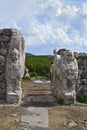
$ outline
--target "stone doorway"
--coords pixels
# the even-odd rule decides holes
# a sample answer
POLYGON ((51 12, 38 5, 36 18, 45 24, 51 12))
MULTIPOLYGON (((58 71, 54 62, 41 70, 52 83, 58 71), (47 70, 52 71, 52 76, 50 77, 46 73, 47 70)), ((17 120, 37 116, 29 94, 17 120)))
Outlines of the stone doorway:
POLYGON ((53 97, 51 88, 51 84, 48 80, 41 78, 43 79, 37 79, 37 83, 36 80, 30 81, 26 80, 28 81, 23 81, 22 83, 23 97, 22 104, 23 106, 32 107, 30 106, 37 107, 49 107, 57 105, 57 102, 55 97, 53 97))

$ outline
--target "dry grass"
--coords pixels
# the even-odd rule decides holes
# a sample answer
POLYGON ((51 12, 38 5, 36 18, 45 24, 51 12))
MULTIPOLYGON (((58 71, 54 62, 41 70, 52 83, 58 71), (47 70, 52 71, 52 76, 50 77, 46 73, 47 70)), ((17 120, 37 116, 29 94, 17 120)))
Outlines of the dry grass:
POLYGON ((77 129, 82 130, 84 129, 87 130, 87 110, 86 108, 76 107, 62 106, 58 106, 60 107, 55 107, 49 108, 49 115, 48 113, 49 117, 49 126, 51 127, 58 128, 63 130, 63 129, 65 130, 66 126, 67 128, 67 130, 69 129, 67 126, 63 125, 67 122, 73 121, 77 123, 77 126, 71 129, 74 130, 79 130, 77 129))
POLYGON ((7 106, 2 106, 4 107, 0 107, 0 128, 1 128, 5 129, 10 127, 14 125, 15 124, 20 122, 21 114, 25 112, 25 109, 21 107, 17 107, 7 106))

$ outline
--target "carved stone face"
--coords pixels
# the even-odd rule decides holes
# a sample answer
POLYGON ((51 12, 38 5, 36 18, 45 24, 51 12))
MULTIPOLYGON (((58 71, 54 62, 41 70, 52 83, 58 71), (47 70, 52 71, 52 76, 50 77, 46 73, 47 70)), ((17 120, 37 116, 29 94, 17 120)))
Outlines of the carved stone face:
POLYGON ((69 61, 73 61, 74 59, 74 54, 72 52, 68 51, 67 51, 65 55, 65 56, 68 62, 69 61))
POLYGON ((13 62, 17 61, 19 57, 18 51, 19 50, 15 49, 11 52, 10 57, 13 62))

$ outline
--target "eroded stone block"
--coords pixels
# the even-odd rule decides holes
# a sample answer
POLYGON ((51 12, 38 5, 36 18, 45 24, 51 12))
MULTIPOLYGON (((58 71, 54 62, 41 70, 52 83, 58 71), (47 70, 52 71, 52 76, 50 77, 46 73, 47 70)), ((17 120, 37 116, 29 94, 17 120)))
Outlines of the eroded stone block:
POLYGON ((16 93, 12 92, 10 92, 9 94, 8 92, 7 99, 7 103, 12 104, 21 104, 21 100, 22 96, 21 98, 22 94, 21 92, 16 93))

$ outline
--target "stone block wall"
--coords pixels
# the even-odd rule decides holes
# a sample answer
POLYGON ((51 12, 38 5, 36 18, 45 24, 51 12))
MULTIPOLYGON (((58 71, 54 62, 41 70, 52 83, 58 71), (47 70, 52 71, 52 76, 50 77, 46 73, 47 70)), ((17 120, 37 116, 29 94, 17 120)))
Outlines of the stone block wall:
POLYGON ((76 87, 77 91, 77 95, 81 94, 82 96, 86 96, 87 98, 87 53, 79 53, 77 57, 78 65, 78 70, 79 74, 77 84, 77 89, 76 87))
POLYGON ((7 55, 9 46, 10 40, 12 33, 12 31, 8 29, 2 29, 4 30, 0 30, 0 100, 6 100, 6 85, 5 74, 6 60, 7 55))

